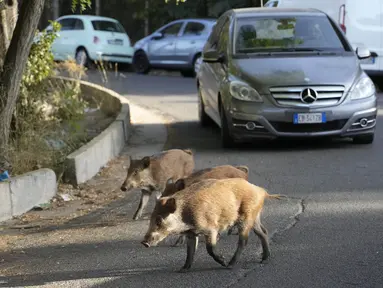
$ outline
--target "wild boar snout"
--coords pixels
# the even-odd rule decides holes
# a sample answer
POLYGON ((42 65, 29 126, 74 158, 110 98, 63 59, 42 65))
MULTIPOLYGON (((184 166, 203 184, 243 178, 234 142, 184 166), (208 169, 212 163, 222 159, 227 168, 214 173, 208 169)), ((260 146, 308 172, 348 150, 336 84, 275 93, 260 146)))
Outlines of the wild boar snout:
POLYGON ((142 244, 147 248, 151 247, 150 246, 150 244, 146 241, 145 240, 140 243, 142 244))

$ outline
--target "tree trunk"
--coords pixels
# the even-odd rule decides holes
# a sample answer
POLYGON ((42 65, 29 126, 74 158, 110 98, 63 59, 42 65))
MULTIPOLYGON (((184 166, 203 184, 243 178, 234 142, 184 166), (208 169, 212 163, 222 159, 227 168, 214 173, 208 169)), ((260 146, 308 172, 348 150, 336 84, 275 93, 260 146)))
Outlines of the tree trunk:
POLYGON ((101 4, 100 2, 102 1, 98 0, 95 0, 95 14, 98 16, 102 15, 101 14, 101 4))
POLYGON ((10 43, 17 19, 18 5, 16 0, 11 1, 6 1, 2 2, 4 8, 0 12, 0 72, 3 65, 3 62, 10 43))
POLYGON ((0 75, 0 156, 7 156, 8 152, 8 145, 11 119, 14 111, 19 92, 20 85, 22 77, 39 20, 43 10, 45 0, 28 0, 22 2, 18 19, 4 62, 3 69, 0 75))
POLYGON ((144 29, 145 37, 149 35, 149 0, 145 0, 145 18, 144 29))
POLYGON ((52 0, 52 8, 53 16, 53 20, 56 20, 60 15, 60 5, 59 0, 52 0))

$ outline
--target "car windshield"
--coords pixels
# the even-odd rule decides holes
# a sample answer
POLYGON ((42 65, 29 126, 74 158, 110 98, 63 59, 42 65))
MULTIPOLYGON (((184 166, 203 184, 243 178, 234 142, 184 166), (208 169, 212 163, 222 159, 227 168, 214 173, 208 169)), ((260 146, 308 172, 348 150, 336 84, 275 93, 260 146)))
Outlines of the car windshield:
POLYGON ((95 31, 103 31, 119 33, 125 33, 125 31, 123 27, 117 22, 102 20, 94 20, 93 22, 92 20, 92 25, 95 31))
POLYGON ((285 17, 274 16, 276 17, 267 17, 239 18, 237 21, 235 37, 235 54, 240 53, 272 52, 307 51, 345 51, 345 47, 337 34, 328 18, 324 16, 307 16, 285 17))

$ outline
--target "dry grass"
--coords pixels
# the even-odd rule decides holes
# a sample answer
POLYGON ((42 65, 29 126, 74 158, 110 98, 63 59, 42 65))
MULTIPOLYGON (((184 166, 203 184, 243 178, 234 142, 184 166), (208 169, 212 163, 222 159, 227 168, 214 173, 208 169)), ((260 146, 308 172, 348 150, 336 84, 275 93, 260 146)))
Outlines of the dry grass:
MULTIPOLYGON (((40 115, 36 115, 34 119, 34 114, 22 115, 18 121, 23 121, 23 131, 20 133, 15 133, 15 137, 11 140, 9 151, 9 157, 12 164, 12 176, 18 175, 41 168, 52 168, 59 176, 65 168, 63 165, 66 156, 86 143, 89 139, 85 128, 80 126, 74 121, 62 121, 50 116, 50 111, 55 109, 54 105, 53 105, 44 110, 47 116, 42 119, 40 115)), ((57 80, 53 81, 48 79, 40 84, 46 86, 40 91, 46 91, 47 99, 53 96, 58 97, 73 90, 73 93, 80 93, 79 85, 79 81, 70 84, 64 83, 58 85, 57 80)), ((57 68, 67 71, 71 77, 78 80, 86 74, 84 69, 71 60, 57 64, 57 68)))

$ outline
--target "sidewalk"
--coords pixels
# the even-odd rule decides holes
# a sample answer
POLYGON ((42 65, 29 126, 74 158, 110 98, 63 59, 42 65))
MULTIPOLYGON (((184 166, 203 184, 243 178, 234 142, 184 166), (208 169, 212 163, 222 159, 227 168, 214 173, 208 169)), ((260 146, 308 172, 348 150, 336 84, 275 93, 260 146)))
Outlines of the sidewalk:
POLYGON ((163 117, 147 109, 131 103, 130 105, 131 111, 132 134, 128 144, 119 158, 113 160, 92 179, 77 188, 77 189, 69 185, 60 185, 58 194, 64 194, 72 200, 67 202, 59 195, 54 199, 51 207, 45 210, 39 211, 31 211, 17 218, 4 222, 0 224, 0 246, 0 251, 6 248, 7 244, 7 237, 16 237, 25 234, 84 227, 113 226, 132 218, 132 215, 127 215, 127 211, 124 207, 133 205, 133 210, 138 203, 127 203, 131 200, 128 193, 121 192, 120 187, 126 175, 126 168, 129 164, 129 154, 133 159, 153 154, 163 149, 167 138, 166 119, 163 117))

